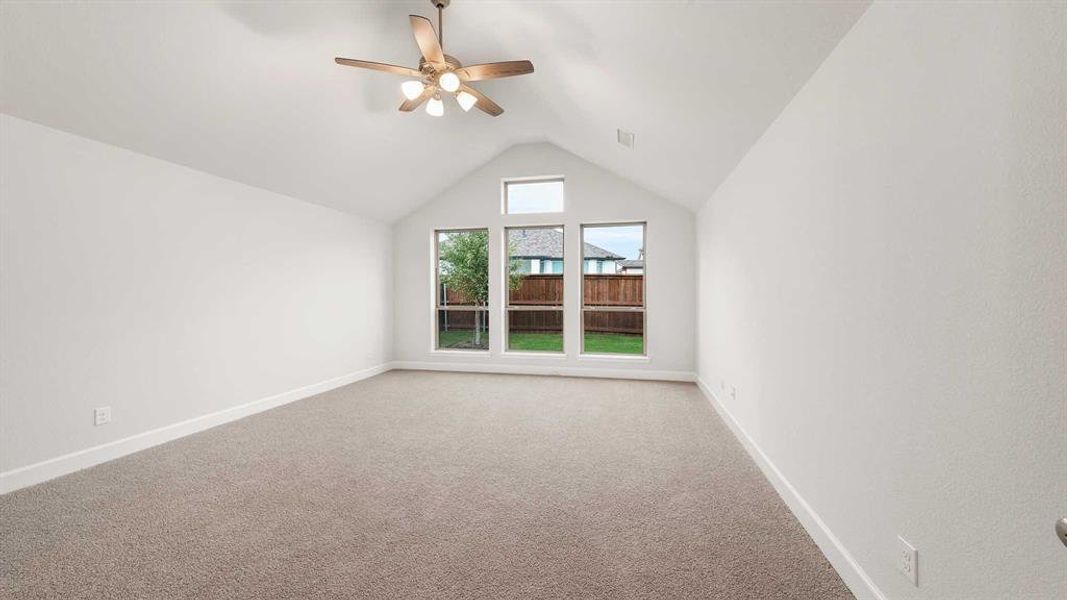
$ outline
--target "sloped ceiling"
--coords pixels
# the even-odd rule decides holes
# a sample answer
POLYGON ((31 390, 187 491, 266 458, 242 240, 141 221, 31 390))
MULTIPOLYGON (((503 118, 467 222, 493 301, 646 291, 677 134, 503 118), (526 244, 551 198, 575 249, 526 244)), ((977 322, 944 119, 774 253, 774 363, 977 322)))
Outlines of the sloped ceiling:
POLYGON ((867 1, 705 2, 487 2, 455 0, 445 14, 445 49, 467 64, 528 57, 537 67, 534 75, 482 83, 478 86, 506 109, 496 120, 475 110, 465 115, 451 102, 444 118, 398 113, 400 77, 335 65, 332 58, 342 56, 414 66, 419 58, 405 15, 433 15, 429 0, 349 3, 0 3, 0 110, 9 114, 294 197, 387 221, 404 215, 504 149, 519 142, 549 141, 678 203, 695 209, 717 187, 867 7, 867 1), (636 147, 629 151, 615 142, 618 127, 637 133, 636 147))

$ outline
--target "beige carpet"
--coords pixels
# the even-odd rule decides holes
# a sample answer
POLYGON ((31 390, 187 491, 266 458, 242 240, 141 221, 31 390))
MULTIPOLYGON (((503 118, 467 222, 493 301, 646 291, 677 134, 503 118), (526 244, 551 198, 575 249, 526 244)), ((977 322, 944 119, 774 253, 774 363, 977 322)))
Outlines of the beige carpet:
POLYGON ((0 498, 0 593, 5 598, 147 598, 397 598, 826 599, 853 598, 840 579, 693 384, 394 371, 347 387, 248 418, 0 498))

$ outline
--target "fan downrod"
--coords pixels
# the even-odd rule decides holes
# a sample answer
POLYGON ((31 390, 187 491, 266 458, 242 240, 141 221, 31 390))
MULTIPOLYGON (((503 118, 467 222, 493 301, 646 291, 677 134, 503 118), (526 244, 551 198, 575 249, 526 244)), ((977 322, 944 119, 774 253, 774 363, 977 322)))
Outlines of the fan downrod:
POLYGON ((449 6, 451 0, 430 0, 431 4, 437 9, 438 19, 438 26, 437 31, 439 44, 443 47, 444 44, 443 39, 443 10, 449 6))

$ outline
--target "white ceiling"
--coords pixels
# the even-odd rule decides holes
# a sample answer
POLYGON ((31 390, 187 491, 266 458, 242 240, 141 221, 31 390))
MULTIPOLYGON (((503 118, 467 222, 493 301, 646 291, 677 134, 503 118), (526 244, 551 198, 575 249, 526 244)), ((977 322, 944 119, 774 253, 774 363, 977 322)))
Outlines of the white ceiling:
POLYGON ((868 1, 700 2, 560 2, 455 0, 445 14, 445 49, 467 64, 514 59, 532 59, 536 74, 475 85, 506 109, 496 120, 476 110, 466 115, 450 102, 444 118, 398 113, 401 77, 335 65, 332 58, 339 56, 414 66, 419 56, 405 15, 434 13, 428 0, 348 3, 15 3, 0 3, 0 110, 9 114, 305 200, 388 221, 404 215, 504 149, 517 143, 546 140, 693 209, 712 193, 865 9, 868 1), (614 141, 618 126, 637 133, 635 150, 627 150, 614 141))

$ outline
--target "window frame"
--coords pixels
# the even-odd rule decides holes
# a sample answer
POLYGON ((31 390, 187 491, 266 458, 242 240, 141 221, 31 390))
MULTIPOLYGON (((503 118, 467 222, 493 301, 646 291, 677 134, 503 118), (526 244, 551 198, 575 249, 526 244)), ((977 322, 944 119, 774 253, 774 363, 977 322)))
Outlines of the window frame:
MULTIPOLYGON (((489 354, 491 346, 491 340, 490 329, 486 330, 486 348, 449 348, 440 346, 440 311, 448 311, 483 312, 488 326, 488 319, 491 315, 491 305, 488 301, 484 307, 464 305, 454 308, 442 303, 441 293, 442 287, 440 273, 440 233, 486 232, 487 247, 490 243, 491 227, 477 227, 434 228, 432 234, 432 284, 434 288, 432 299, 432 340, 431 351, 442 353, 479 354, 489 354)), ((488 279, 492 280, 492 269, 490 263, 489 268, 488 279)))
MULTIPOLYGON (((509 225, 503 227, 502 251, 503 277, 501 281, 503 296, 502 306, 503 310, 502 322, 503 328, 503 353, 508 354, 529 354, 552 357, 567 356, 566 339, 566 272, 567 268, 566 245, 567 234, 566 227, 562 222, 557 224, 509 225), (513 307, 511 303, 511 293, 507 286, 511 273, 511 259, 509 247, 509 231, 525 229, 559 229, 563 237, 561 245, 563 269, 560 274, 561 288, 561 302, 558 306, 552 305, 517 305, 513 307), (560 327, 561 349, 557 351, 549 350, 514 350, 510 348, 510 315, 511 311, 522 312, 541 312, 548 311, 560 313, 560 327)), ((539 269, 538 275, 544 275, 543 269, 539 269)), ((547 275, 557 275, 553 272, 547 275)), ((533 213, 537 214, 550 214, 548 213, 533 213)))
POLYGON ((562 175, 543 175, 539 176, 511 177, 501 179, 501 214, 509 216, 536 215, 549 215, 562 214, 566 212, 566 178, 562 175), (553 182, 558 182, 562 184, 562 194, 560 211, 547 211, 515 213, 509 212, 508 201, 508 186, 512 184, 525 184, 550 183, 553 182))
POLYGON ((648 305, 648 256, 647 245, 648 221, 640 221, 582 222, 579 227, 581 259, 579 307, 579 334, 580 358, 623 360, 649 360, 648 305), (613 306, 590 306, 585 304, 585 243, 585 229, 606 228, 616 226, 638 226, 642 227, 642 252, 644 263, 642 275, 643 279, 642 304, 640 307, 613 306), (608 353, 588 353, 585 347, 585 316, 586 312, 642 312, 642 352, 638 354, 608 353))

